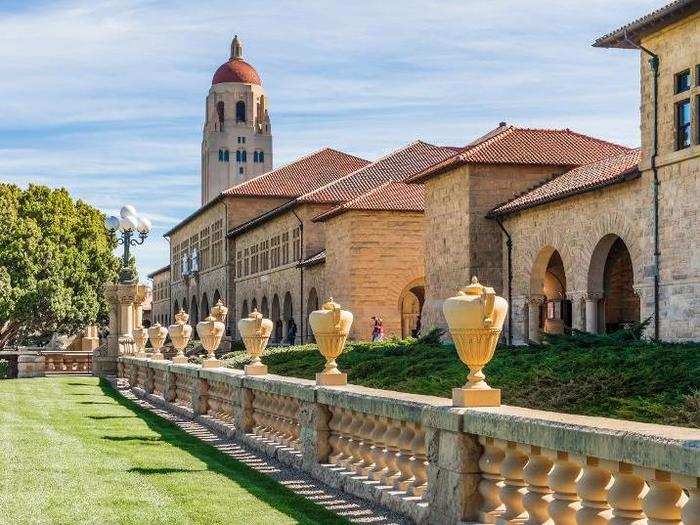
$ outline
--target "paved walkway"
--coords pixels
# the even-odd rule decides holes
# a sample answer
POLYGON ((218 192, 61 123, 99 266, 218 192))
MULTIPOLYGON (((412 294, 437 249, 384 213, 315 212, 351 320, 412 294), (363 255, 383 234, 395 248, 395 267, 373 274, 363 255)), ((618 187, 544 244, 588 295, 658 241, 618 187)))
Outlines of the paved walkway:
POLYGON ((233 439, 223 437, 195 421, 155 406, 143 399, 137 397, 128 389, 119 387, 118 391, 125 397, 154 413, 175 424, 188 433, 213 446, 222 452, 258 471, 271 477, 294 492, 343 517, 354 523, 388 525, 401 525, 413 523, 409 519, 375 504, 342 492, 320 482, 304 472, 285 465, 278 461, 248 447, 233 439))

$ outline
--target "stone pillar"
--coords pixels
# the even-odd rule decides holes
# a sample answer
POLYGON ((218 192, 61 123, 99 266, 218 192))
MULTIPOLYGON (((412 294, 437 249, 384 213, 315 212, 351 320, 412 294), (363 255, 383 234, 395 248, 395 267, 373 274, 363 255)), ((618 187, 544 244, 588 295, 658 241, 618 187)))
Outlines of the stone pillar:
POLYGON ((202 378, 196 377, 194 380, 194 386, 191 401, 191 407, 195 416, 202 415, 207 413, 208 398, 209 384, 207 380, 202 378))
POLYGON ((95 350, 99 346, 99 342, 98 327, 94 325, 90 325, 85 328, 84 334, 81 341, 81 350, 91 352, 95 350))
POLYGON ((585 330, 585 292, 571 292, 567 294, 567 298, 571 301, 572 309, 572 328, 581 331, 585 330))
POLYGON ((598 333, 598 303, 602 297, 602 293, 587 293, 585 300, 585 328, 588 333, 598 333))
POLYGON ((538 343, 542 340, 540 327, 541 307, 545 299, 545 295, 531 295, 528 299, 528 340, 538 343))
POLYGON ((328 424, 331 418, 331 414, 327 406, 320 404, 306 401, 302 401, 300 405, 299 416, 301 450, 302 454, 302 468, 308 472, 312 472, 314 466, 320 463, 327 463, 329 454, 331 450, 329 443, 330 431, 328 424))
POLYGON ((241 387, 234 390, 239 395, 234 417, 235 419, 235 424, 236 434, 241 438, 252 431, 254 425, 253 414, 253 404, 254 392, 248 388, 241 387))
MULTIPOLYGON (((481 477, 479 463, 481 449, 476 436, 458 431, 459 423, 455 421, 454 429, 446 429, 427 426, 425 435, 428 458, 428 488, 424 498, 429 504, 428 522, 432 524, 476 522, 478 518, 480 496, 478 492, 478 485, 481 477)), ((459 419, 459 414, 454 414, 455 419, 459 419)))

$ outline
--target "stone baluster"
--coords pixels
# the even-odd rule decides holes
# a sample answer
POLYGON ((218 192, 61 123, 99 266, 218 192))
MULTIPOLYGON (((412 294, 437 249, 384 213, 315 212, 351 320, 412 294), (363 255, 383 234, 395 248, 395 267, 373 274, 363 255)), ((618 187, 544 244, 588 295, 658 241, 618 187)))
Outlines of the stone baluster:
POLYGON ((643 478, 634 473, 633 467, 628 464, 614 462, 611 467, 613 475, 613 483, 608 492, 608 502, 612 509, 612 518, 609 523, 612 525, 636 525, 645 523, 645 517, 642 507, 642 500, 648 490, 643 478))
POLYGON ((402 429, 402 423, 394 419, 389 419, 388 424, 388 428, 385 439, 386 444, 385 457, 386 470, 381 479, 383 485, 389 486, 393 486, 400 475, 400 471, 398 465, 398 457, 400 453, 399 440, 402 429))
POLYGON ((551 523, 548 510, 552 497, 551 495, 553 491, 548 487, 548 477, 553 465, 553 461, 548 457, 542 454, 541 448, 536 446, 525 446, 525 451, 529 456, 529 460, 524 469, 524 479, 527 484, 527 491, 523 498, 523 505, 528 514, 528 518, 525 522, 526 525, 539 525, 551 523))
POLYGON ((413 482, 408 493, 414 496, 423 497, 427 488, 427 471, 428 465, 425 442, 426 435, 424 430, 421 425, 417 425, 416 428, 415 436, 411 443, 411 447, 413 454, 411 468, 414 478, 413 482))
POLYGON ((576 484, 578 495, 581 499, 580 507, 576 514, 577 524, 606 525, 612 517, 612 511, 608 502, 608 494, 613 482, 611 473, 606 463, 594 457, 576 457, 576 462, 583 465, 583 471, 576 484))
POLYGON ((375 426, 376 416, 367 414, 364 414, 364 423, 360 430, 362 441, 360 445, 360 462, 355 465, 355 472, 361 476, 368 476, 373 467, 373 459, 372 448, 374 444, 372 438, 372 434, 375 426))
POLYGON ((685 488, 688 492, 689 498, 683 507, 681 515, 684 525, 700 525, 700 478, 683 476, 681 479, 685 488))
POLYGON ((642 507, 647 517, 647 521, 648 525, 682 525, 681 512, 688 499, 681 486, 671 479, 671 473, 658 470, 646 470, 646 480, 650 489, 642 501, 642 507))
POLYGON ((567 452, 559 451, 547 451, 548 455, 555 462, 549 476, 549 486, 554 492, 548 509, 551 519, 558 525, 576 525, 576 514, 580 507, 580 500, 577 494, 577 489, 576 482, 581 472, 581 468, 570 456, 567 452))
POLYGON ((500 492, 504 484, 503 477, 500 473, 503 460, 505 455, 502 446, 502 442, 490 437, 480 436, 479 441, 483 448, 483 451, 478 461, 481 473, 481 478, 478 484, 478 491, 482 499, 479 514, 479 521, 485 523, 495 523, 505 509, 500 498, 500 492))
POLYGON ((176 396, 176 375, 169 371, 166 371, 164 376, 163 397, 165 401, 171 403, 175 400, 176 396))
POLYGON ((345 411, 343 408, 337 407, 328 407, 331 413, 331 417, 328 423, 330 433, 328 441, 331 450, 328 459, 328 463, 336 463, 343 457, 344 437, 341 431, 341 424, 345 411))
POLYGON ((505 456, 501 466, 501 474, 505 480, 500 491, 500 499, 505 507, 503 512, 499 517, 496 523, 500 525, 507 525, 523 523, 527 520, 528 516, 527 512, 523 504, 523 499, 527 485, 524 478, 524 469, 528 461, 528 456, 517 443, 509 441, 505 443, 505 456))
POLYGON ((349 470, 353 470, 352 465, 360 459, 360 445, 361 443, 360 430, 363 424, 363 413, 353 412, 353 418, 347 432, 349 437, 348 444, 348 456, 342 464, 349 470))
POLYGON ((293 403, 294 399, 286 397, 282 397, 279 404, 280 408, 281 416, 283 423, 282 430, 281 441, 291 447, 294 447, 295 436, 294 419, 293 412, 294 412, 293 403))
POLYGON ((372 455, 374 466, 368 475, 371 480, 381 480, 387 468, 386 445, 386 435, 388 431, 388 423, 387 418, 383 416, 376 417, 376 422, 372 436, 372 440, 374 444, 372 448, 372 455))
POLYGON ((400 450, 397 456, 397 463, 400 473, 394 484, 394 488, 401 491, 406 491, 411 485, 413 481, 412 465, 411 460, 412 455, 411 444, 415 435, 415 424, 412 422, 402 422, 402 430, 398 440, 398 444, 400 450))
POLYGON ((263 415, 261 411, 262 406, 261 401, 263 392, 255 391, 251 390, 252 396, 251 405, 252 403, 252 418, 254 422, 252 430, 254 434, 261 435, 263 423, 263 415))

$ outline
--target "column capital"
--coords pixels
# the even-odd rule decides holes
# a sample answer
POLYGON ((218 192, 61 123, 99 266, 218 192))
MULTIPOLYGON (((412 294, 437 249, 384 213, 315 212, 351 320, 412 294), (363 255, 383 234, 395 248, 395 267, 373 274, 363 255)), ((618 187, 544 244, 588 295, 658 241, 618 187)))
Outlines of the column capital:
POLYGON ((586 298, 587 294, 587 292, 583 291, 572 291, 568 292, 567 290, 566 295, 566 299, 567 299, 573 302, 578 302, 582 301, 586 298))
POLYGON ((534 306, 539 306, 543 304, 547 297, 543 294, 533 294, 535 295, 531 295, 527 296, 527 301, 529 305, 534 306))

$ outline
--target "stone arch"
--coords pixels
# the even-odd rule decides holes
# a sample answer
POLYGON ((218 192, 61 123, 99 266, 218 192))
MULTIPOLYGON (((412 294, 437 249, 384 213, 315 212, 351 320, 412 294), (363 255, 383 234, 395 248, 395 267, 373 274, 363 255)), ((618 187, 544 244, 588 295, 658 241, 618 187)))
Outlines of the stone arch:
POLYGON ((257 300, 254 296, 251 301, 251 311, 256 310, 258 307, 257 300))
POLYGON ((244 101, 240 100, 236 103, 235 109, 236 113, 236 122, 246 122, 246 106, 244 101))
POLYGON ((177 299, 174 301, 173 314, 174 315, 178 313, 180 308, 179 309, 179 304, 177 300, 177 299))
POLYGON ((568 276, 563 258, 559 250, 550 245, 544 245, 539 251, 533 262, 530 272, 529 292, 530 296, 530 306, 528 312, 528 323, 529 339, 539 341, 539 332, 552 333, 561 333, 572 324, 572 309, 571 302, 567 293, 567 280, 568 276))
POLYGON ((199 321, 199 305, 196 296, 192 296, 190 304, 191 311, 190 316, 190 323, 194 328, 196 325, 199 321))
POLYGON ((273 323, 273 331, 272 338, 274 342, 278 343, 282 340, 283 336, 283 324, 281 319, 281 315, 280 304, 279 296, 275 293, 273 297, 272 303, 271 314, 271 319, 273 323))
POLYGON ((266 296, 263 296, 261 303, 261 307, 260 312, 265 318, 269 318, 269 309, 268 300, 266 296))
MULTIPOLYGON (((307 305, 306 310, 307 318, 310 313, 315 310, 319 310, 319 301, 318 294, 315 287, 311 287, 307 300, 307 305)), ((310 323, 306 322, 305 324, 306 336, 310 342, 314 340, 313 331, 311 330, 310 323)))
POLYGON ((293 304, 292 296, 289 291, 284 295, 282 318, 284 329, 284 337, 290 342, 289 340, 291 336, 290 331, 295 325, 294 319, 293 304))
POLYGON ((398 310, 400 314, 401 324, 401 337, 404 338, 419 335, 421 328, 421 314, 425 301, 425 277, 419 277, 409 282, 400 293, 399 298, 398 310))
POLYGON ((210 307, 208 299, 206 292, 202 294, 201 305, 201 310, 200 308, 201 314, 203 319, 210 315, 210 307))
POLYGON ((190 313, 189 308, 189 307, 186 297, 184 300, 183 298, 182 308, 185 312, 189 314, 190 313))
POLYGON ((216 305, 221 298, 221 295, 218 289, 216 289, 213 296, 213 301, 212 305, 216 305))
POLYGON ((241 311, 241 318, 243 318, 248 317, 249 313, 248 304, 247 300, 244 300, 242 304, 241 311))

